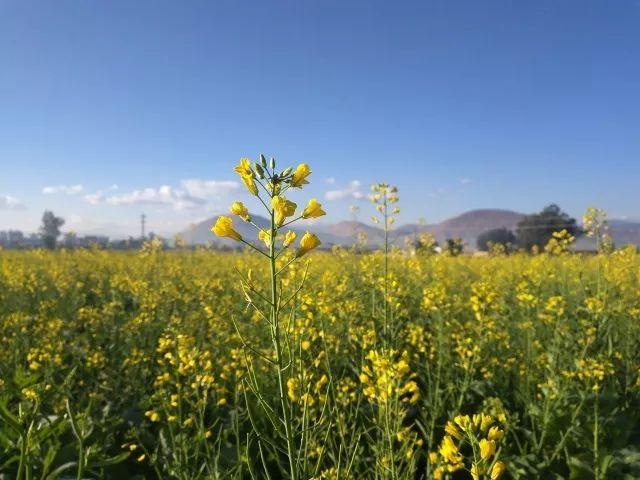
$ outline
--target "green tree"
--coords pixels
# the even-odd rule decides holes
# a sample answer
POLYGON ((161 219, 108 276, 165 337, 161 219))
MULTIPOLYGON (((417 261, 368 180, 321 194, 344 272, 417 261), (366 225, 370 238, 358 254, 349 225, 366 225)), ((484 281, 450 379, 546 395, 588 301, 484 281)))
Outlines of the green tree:
POLYGON ((444 245, 444 253, 448 255, 453 257, 461 255, 464 251, 465 245, 464 241, 458 237, 452 238, 447 238, 444 245))
POLYGON ((574 237, 580 232, 575 219, 563 212, 559 206, 554 203, 544 208, 540 213, 527 216, 518 223, 517 230, 517 240, 520 247, 530 250, 535 246, 542 249, 552 237, 553 233, 565 230, 574 237))
POLYGON ((51 249, 55 249, 57 240, 61 233, 59 228, 66 222, 61 217, 57 217, 52 211, 46 210, 43 215, 42 220, 42 224, 40 228, 40 234, 45 248, 51 249))
POLYGON ((479 235, 476 241, 477 248, 481 251, 489 251, 491 245, 501 245, 508 247, 515 245, 517 240, 515 235, 512 231, 505 228, 498 228, 489 230, 479 235))

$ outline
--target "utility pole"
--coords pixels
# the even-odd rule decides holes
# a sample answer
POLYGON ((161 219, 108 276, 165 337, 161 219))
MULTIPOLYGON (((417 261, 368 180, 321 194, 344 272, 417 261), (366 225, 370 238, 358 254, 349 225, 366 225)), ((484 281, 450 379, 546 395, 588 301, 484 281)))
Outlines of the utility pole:
POLYGON ((145 231, 146 215, 143 213, 141 216, 141 239, 144 240, 145 238, 145 231))

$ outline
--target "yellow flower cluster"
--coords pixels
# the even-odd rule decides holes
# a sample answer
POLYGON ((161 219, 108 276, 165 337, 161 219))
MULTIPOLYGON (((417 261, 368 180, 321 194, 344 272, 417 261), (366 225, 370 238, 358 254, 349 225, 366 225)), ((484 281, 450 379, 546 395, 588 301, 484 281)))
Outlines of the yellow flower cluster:
POLYGON ((400 356, 393 350, 385 351, 371 350, 365 358, 369 362, 363 366, 360 375, 360 380, 365 396, 373 403, 383 404, 400 399, 404 402, 412 404, 417 402, 420 397, 419 388, 410 369, 408 352, 404 351, 400 356))
MULTIPOLYGON (((274 240, 279 238, 278 234, 281 227, 289 225, 301 219, 312 219, 327 215, 320 203, 314 198, 310 199, 306 206, 296 218, 297 204, 286 198, 283 194, 289 188, 300 188, 309 183, 307 178, 312 172, 307 164, 301 164, 294 170, 288 168, 279 174, 275 173, 275 163, 272 159, 271 171, 262 155, 261 162, 257 162, 252 166, 248 158, 242 158, 235 170, 250 193, 259 198, 263 205, 268 209, 268 213, 274 220, 276 226, 273 230, 261 228, 253 224, 251 215, 247 207, 242 202, 237 201, 232 204, 230 210, 232 214, 237 216, 257 229, 257 237, 269 249, 272 245, 274 240), (261 199, 258 185, 264 190, 268 197, 267 203, 261 199)), ((223 215, 218 217, 211 231, 219 237, 225 237, 245 244, 259 251, 259 249, 244 239, 240 232, 234 228, 232 218, 223 215)), ((307 231, 303 236, 296 254, 298 258, 318 247, 321 243, 317 236, 307 231)), ((294 231, 287 231, 282 240, 282 247, 287 248, 292 244, 297 235, 294 231)))
POLYGON ((564 254, 568 252, 571 245, 575 240, 575 237, 568 232, 568 231, 564 229, 558 232, 553 232, 552 237, 548 242, 545 248, 545 252, 551 255, 560 255, 564 254))
POLYGON ((386 233, 395 222, 395 218, 394 215, 400 214, 400 209, 397 207, 392 207, 391 204, 396 204, 399 200, 397 187, 389 185, 385 183, 378 183, 371 186, 372 194, 370 197, 371 202, 375 205, 376 211, 381 215, 381 219, 373 215, 372 219, 373 223, 379 224, 382 220, 382 226, 386 233))
MULTIPOLYGON (((499 478, 505 469, 504 463, 498 459, 499 445, 504 436, 504 431, 492 416, 481 413, 472 415, 458 415, 451 421, 447 422, 445 429, 446 434, 443 438, 438 452, 430 452, 429 459, 434 469, 434 478, 438 480, 442 478, 446 472, 452 473, 468 468, 474 480, 487 479, 495 480, 499 478), (461 450, 465 444, 469 445, 473 453, 472 458, 466 459, 461 450)), ((498 421, 502 423, 506 419, 502 416, 498 421)))

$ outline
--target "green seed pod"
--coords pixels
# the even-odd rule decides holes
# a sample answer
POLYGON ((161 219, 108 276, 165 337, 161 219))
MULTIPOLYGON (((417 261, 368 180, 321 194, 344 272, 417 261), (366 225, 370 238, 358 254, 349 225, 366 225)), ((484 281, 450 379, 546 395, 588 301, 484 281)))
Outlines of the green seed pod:
POLYGON ((289 167, 283 171, 279 176, 284 179, 285 178, 290 175, 292 171, 292 167, 289 167))
POLYGON ((275 169, 276 163, 275 158, 271 157, 270 162, 270 167, 273 171, 275 169))
POLYGON ((264 179, 264 171, 261 165, 256 162, 254 165, 254 167, 260 179, 264 179))
POLYGON ((266 158, 261 152, 260 157, 260 162, 263 168, 266 169, 267 167, 267 163, 266 158))

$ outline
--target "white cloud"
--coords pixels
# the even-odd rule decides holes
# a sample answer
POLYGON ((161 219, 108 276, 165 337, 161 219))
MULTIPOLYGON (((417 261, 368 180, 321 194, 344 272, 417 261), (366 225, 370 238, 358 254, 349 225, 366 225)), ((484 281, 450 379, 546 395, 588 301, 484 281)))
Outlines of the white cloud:
POLYGON ((119 186, 115 184, 105 190, 100 190, 84 196, 85 201, 92 205, 97 205, 105 202, 114 206, 133 205, 147 205, 170 206, 177 210, 184 210, 205 207, 209 199, 221 197, 240 190, 240 183, 233 181, 225 181, 194 179, 181 180, 181 188, 176 188, 169 185, 164 185, 157 188, 146 188, 119 194, 113 194, 107 193, 119 190, 119 186))
POLYGON ((67 186, 65 185, 51 186, 47 186, 43 188, 42 193, 45 194, 56 194, 61 193, 69 195, 75 195, 81 193, 84 189, 83 185, 78 184, 76 185, 67 186))
POLYGON ((330 185, 331 185, 335 184, 336 180, 334 177, 329 177, 325 179, 325 182, 330 185))
POLYGON ((240 184, 235 181, 222 181, 212 180, 192 179, 182 180, 181 184, 183 187, 190 196, 202 199, 207 198, 224 196, 240 190, 240 184))
POLYGON ((470 178, 466 177, 459 179, 460 183, 460 184, 465 185, 472 183, 473 180, 470 178))
POLYGON ((325 198, 328 200, 338 200, 349 199, 349 198, 358 200, 364 198, 364 194, 360 191, 361 183, 357 180, 352 180, 347 187, 341 190, 333 190, 325 192, 325 198))
POLYGON ((0 198, 0 210, 21 210, 26 208, 22 202, 16 198, 9 195, 2 195, 0 198))
POLYGON ((102 203, 104 200, 104 194, 101 192, 97 192, 93 194, 88 194, 84 197, 87 202, 92 205, 96 205, 102 203))
POLYGON ((113 184, 105 190, 99 190, 94 193, 85 195, 84 198, 89 204, 93 205, 97 205, 101 203, 105 200, 105 192, 113 191, 117 191, 119 188, 117 184, 113 184))
POLYGON ((107 203, 118 206, 129 205, 144 205, 171 206, 176 210, 183 210, 196 208, 200 207, 206 203, 204 199, 193 196, 182 190, 177 190, 168 185, 164 185, 158 188, 146 188, 141 190, 137 190, 119 195, 115 195, 111 196, 106 199, 107 203))

